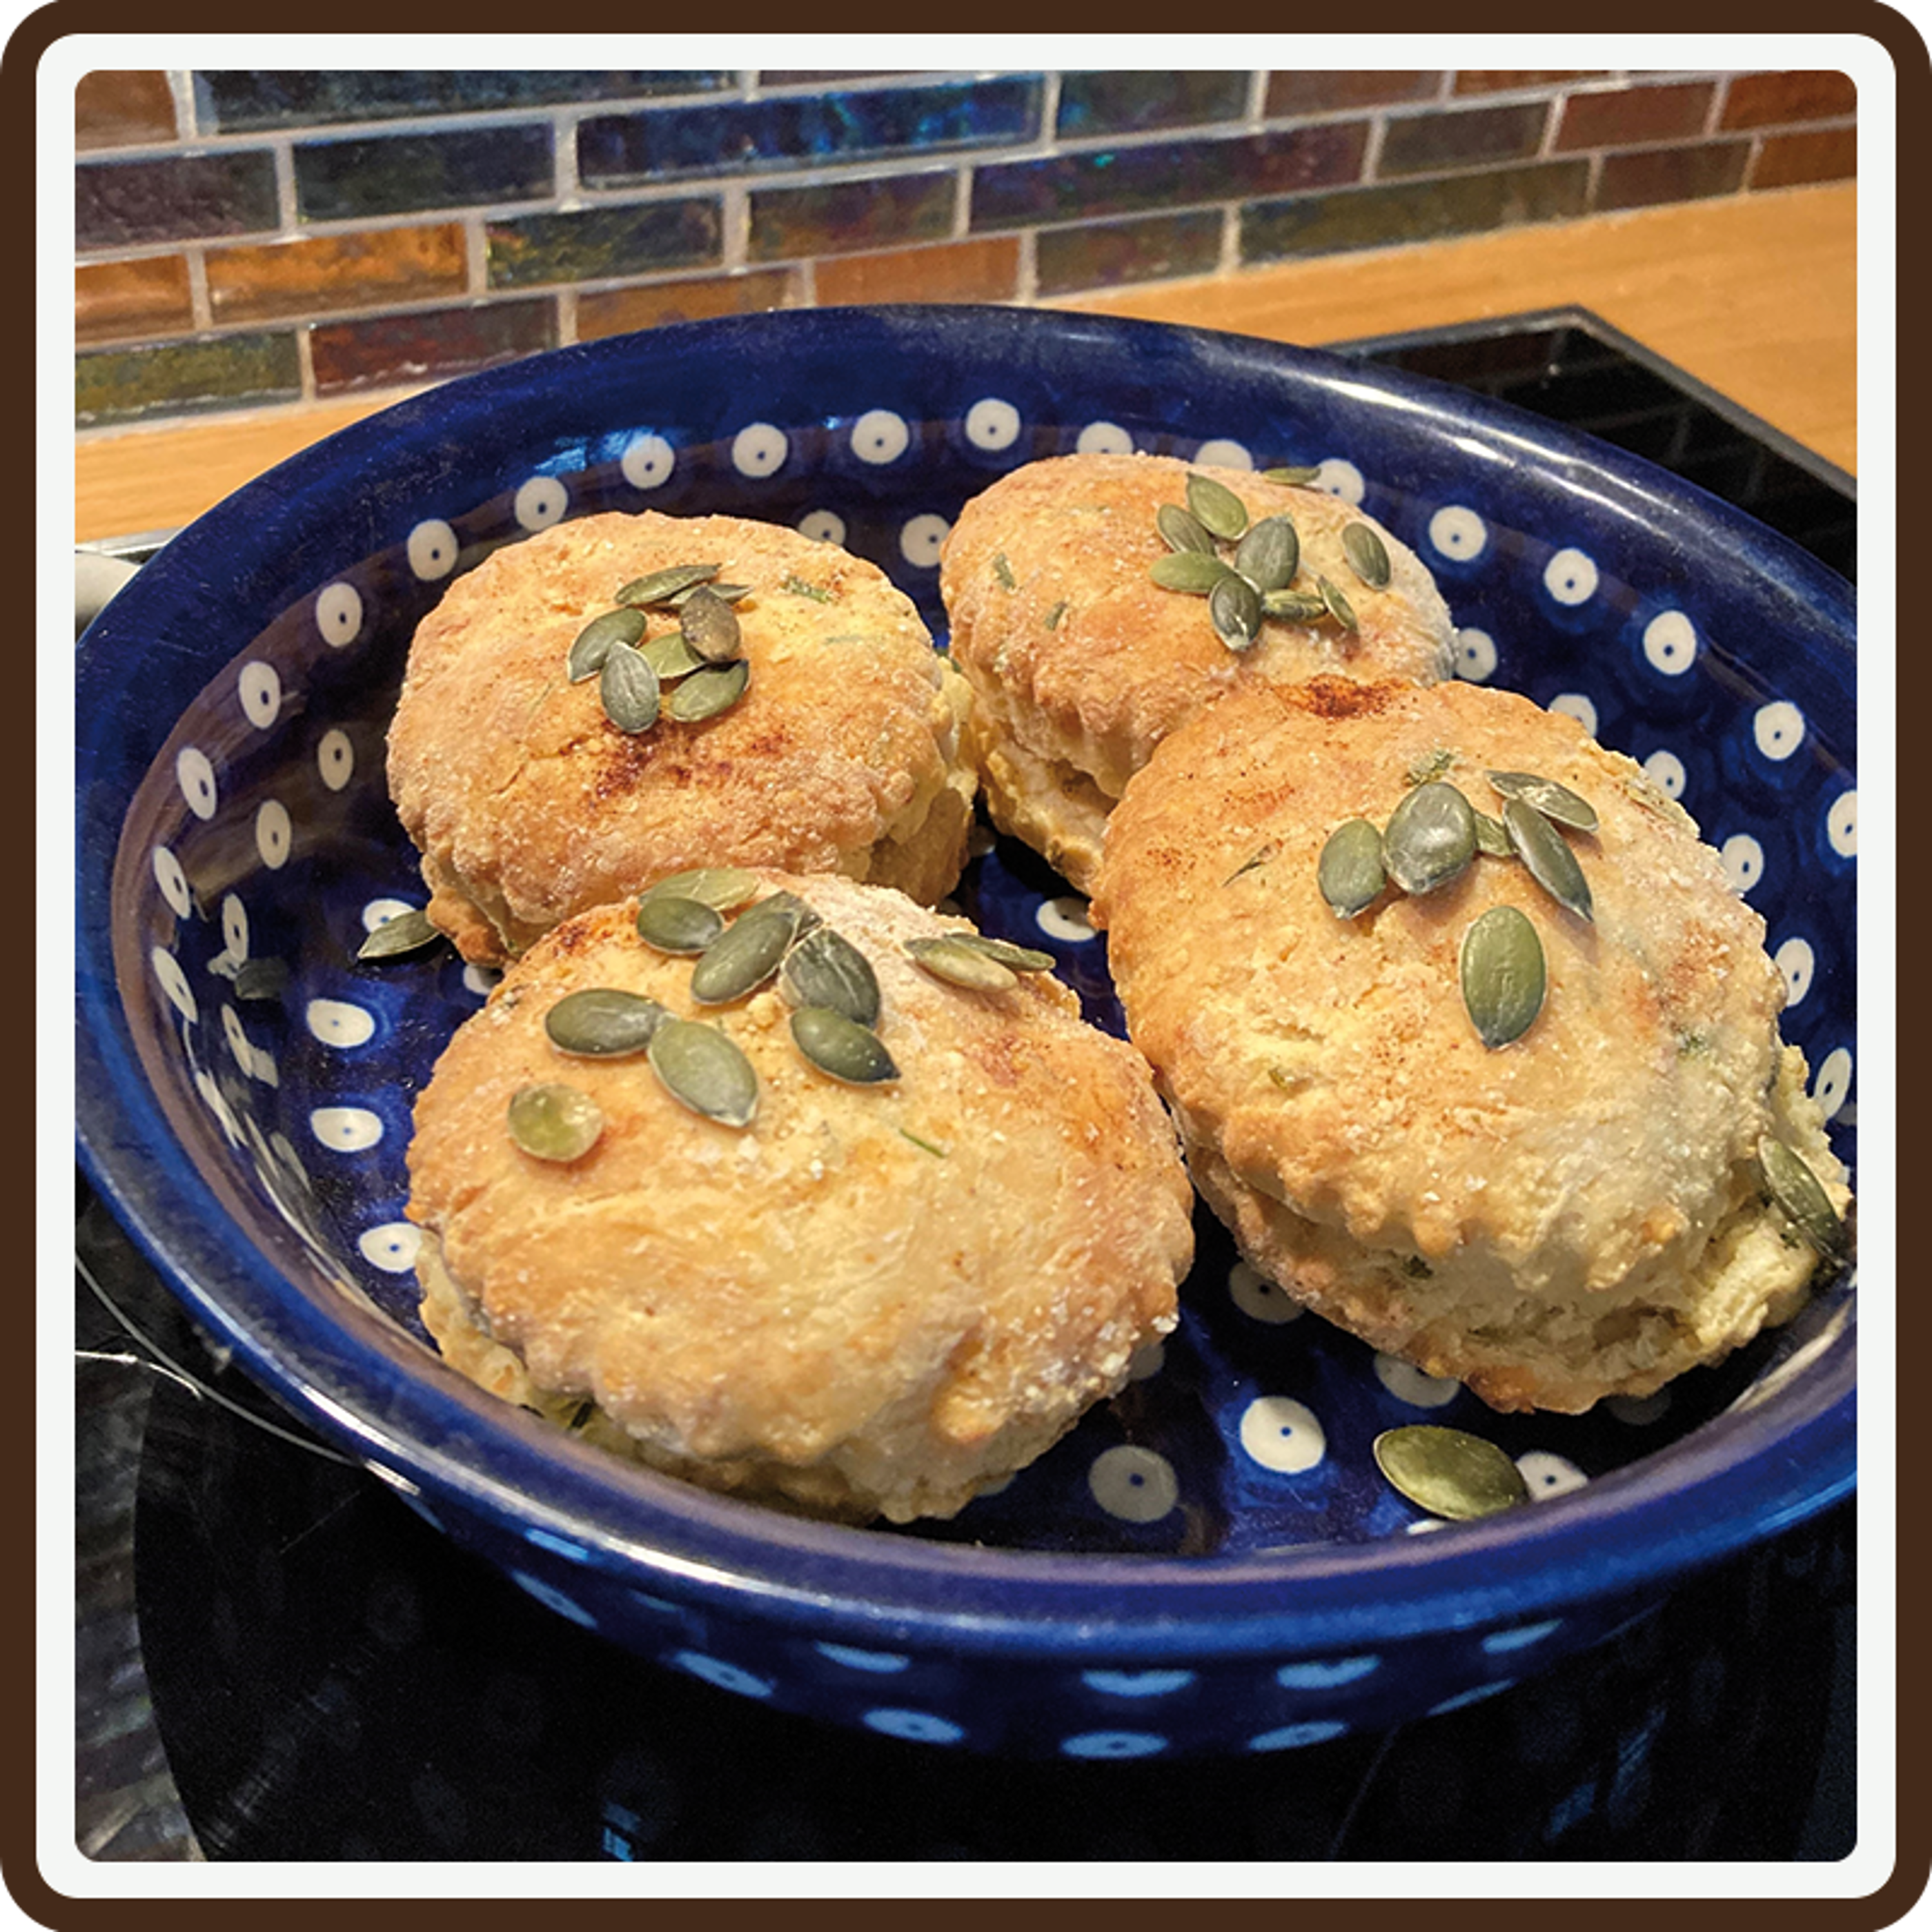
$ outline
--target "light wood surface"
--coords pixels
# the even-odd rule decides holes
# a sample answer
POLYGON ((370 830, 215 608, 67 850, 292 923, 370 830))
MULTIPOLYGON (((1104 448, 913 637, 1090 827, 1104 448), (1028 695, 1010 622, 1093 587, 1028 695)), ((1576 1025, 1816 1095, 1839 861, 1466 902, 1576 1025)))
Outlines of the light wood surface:
MULTIPOLYGON (((1055 307, 1192 324, 1311 346, 1564 305, 1583 306, 1846 470, 1856 470, 1856 188, 1842 184, 1704 202, 1390 250, 1334 256, 1210 280, 1142 286, 1053 304, 1055 307)), ((189 424, 82 435, 76 444, 76 540, 84 542, 179 526, 286 456, 396 399, 400 392, 346 402, 200 418, 189 424)))

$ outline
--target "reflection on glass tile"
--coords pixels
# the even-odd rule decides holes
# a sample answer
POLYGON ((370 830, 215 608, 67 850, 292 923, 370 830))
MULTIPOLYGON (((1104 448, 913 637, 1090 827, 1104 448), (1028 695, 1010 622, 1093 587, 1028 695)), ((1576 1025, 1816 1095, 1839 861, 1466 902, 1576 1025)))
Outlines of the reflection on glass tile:
POLYGON ((310 341, 316 393, 324 394, 386 385, 417 382, 466 373, 556 346, 554 310, 548 300, 535 299, 420 312, 318 326, 310 332, 310 341))
POLYGON ((651 202, 624 208, 604 208, 502 218, 485 224, 488 284, 494 288, 556 282, 609 279, 715 262, 721 256, 722 226, 722 203, 711 196, 651 202))
POLYGON ((578 128, 578 174, 587 187, 603 188, 684 176, 768 170, 975 146, 995 146, 1033 139, 1040 124, 1041 82, 1038 76, 1016 76, 909 88, 886 88, 654 110, 645 113, 589 117, 578 128))
POLYGON ((175 100, 165 72, 105 69, 92 70, 80 76, 74 91, 76 146, 82 150, 172 140, 177 134, 175 100))
POLYGON ((769 268, 720 277, 681 280, 631 288, 581 292, 577 301, 576 332, 578 340, 586 341, 664 325, 722 316, 759 312, 796 304, 799 295, 798 271, 769 268))
POLYGON ((736 85, 736 75, 730 71, 199 70, 194 77, 197 115, 203 130, 224 132, 328 122, 394 118, 563 104, 713 92, 736 85))
POLYGON ((956 190, 956 176, 946 171, 802 188, 758 190, 751 198, 748 253, 754 261, 843 253, 919 241, 943 239, 950 231, 956 190))
POLYGON ((1438 170, 1528 158, 1538 150, 1550 110, 1547 103, 1539 101, 1509 106, 1455 110, 1391 118, 1385 128, 1376 170, 1382 177, 1426 173, 1438 170))
POLYGON ((814 274, 817 302, 820 306, 894 302, 968 302, 1008 300, 1018 292, 1020 246, 1018 237, 996 237, 832 259, 818 264, 814 274))
POLYGON ((172 414, 294 400, 301 392, 298 357, 292 334, 249 334, 118 351, 93 352, 76 357, 76 422, 80 426, 122 421, 164 412, 172 414))
POLYGON ((1250 76, 1240 71, 1098 71, 1065 73, 1060 82, 1057 131, 1060 138, 1071 140, 1238 119, 1245 112, 1250 76))
POLYGON ((1036 240, 1037 285, 1042 295, 1053 295, 1130 282, 1211 274, 1219 264, 1223 223, 1219 210, 1203 210, 1111 224, 1092 224, 1040 232, 1036 240))
POLYGON ((82 164, 75 170, 76 240, 82 250, 272 230, 277 224, 277 202, 272 157, 264 149, 210 154, 82 164))
POLYGON ((298 145, 292 155, 301 218, 305 220, 331 220, 534 199, 549 194, 554 187, 550 132, 547 125, 511 125, 476 129, 340 140, 298 145))
POLYGON ((466 249, 461 226, 454 223, 293 239, 207 252, 206 276, 212 311, 217 321, 310 315, 461 295, 466 285, 466 249))
POLYGON ((88 344, 184 333, 194 326, 186 258, 172 255, 128 261, 82 265, 76 271, 76 340, 88 344))
POLYGON ((1606 210, 1674 202, 1729 194, 1741 186, 1749 152, 1748 141, 1733 140, 1611 154, 1603 159, 1594 206, 1606 210))

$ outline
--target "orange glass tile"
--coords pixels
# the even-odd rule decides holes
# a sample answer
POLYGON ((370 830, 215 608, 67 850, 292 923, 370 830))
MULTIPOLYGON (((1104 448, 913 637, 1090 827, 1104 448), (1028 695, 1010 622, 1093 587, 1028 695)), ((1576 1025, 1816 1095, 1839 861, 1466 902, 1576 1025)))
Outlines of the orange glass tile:
POLYGON ((1573 94, 1566 100, 1554 146, 1559 151, 1624 146, 1648 141, 1684 139, 1702 134, 1714 92, 1712 82, 1634 86, 1606 92, 1573 94))
POLYGON ((1848 74, 1836 70, 1794 70, 1744 74, 1732 80, 1719 124, 1725 129, 1750 128, 1849 116, 1856 111, 1856 86, 1848 74))
POLYGON ((1840 128, 1783 134, 1767 137, 1756 158, 1747 184, 1752 189, 1772 188, 1856 178, 1856 129, 1840 128))
POLYGON ((218 322, 293 316, 331 314, 394 303, 461 294, 466 287, 466 269, 462 230, 454 224, 334 235, 208 251, 206 260, 212 314, 218 322))
POLYGON ((187 261, 178 255, 130 261, 85 265, 76 269, 75 331, 76 340, 82 344, 146 340, 181 334, 194 326, 187 261))
POLYGON ((820 306, 904 301, 944 302, 1000 300, 1012 297, 1017 291, 1020 248, 1018 237, 1000 237, 934 247, 880 252, 820 261, 815 271, 816 298, 820 306))
POLYGON ((96 70, 82 76, 75 89, 76 146, 82 150, 173 140, 178 134, 175 105, 166 74, 159 71, 96 70))
POLYGON ((702 278, 580 293, 576 302, 576 336, 585 342, 671 323, 795 306, 800 291, 795 270, 760 270, 730 277, 702 278))
POLYGON ((1594 78, 1606 70, 1458 70, 1453 89, 1457 95, 1478 94, 1544 86, 1580 79, 1594 78))

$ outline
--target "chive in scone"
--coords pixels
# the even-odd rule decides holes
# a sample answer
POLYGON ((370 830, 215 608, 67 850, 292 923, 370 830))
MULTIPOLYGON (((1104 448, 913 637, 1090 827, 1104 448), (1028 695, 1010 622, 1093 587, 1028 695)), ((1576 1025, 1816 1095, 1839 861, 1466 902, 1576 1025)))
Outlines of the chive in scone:
POLYGON ((1170 1124, 1138 1053, 1088 1024, 1044 956, 990 940, 894 892, 834 877, 714 869, 569 920, 529 948, 450 1042, 417 1104, 410 1166, 424 1322, 457 1370, 620 1453, 705 1486, 837 1519, 944 1517, 1045 1451, 1090 1407, 1124 1386, 1135 1354, 1171 1329, 1192 1250, 1191 1193, 1170 1124))
POLYGON ((678 519, 652 513, 589 515, 502 548, 455 582, 417 629, 388 742, 389 787, 403 824, 420 851, 431 919, 472 961, 499 964, 562 919, 702 862, 823 871, 897 887, 928 904, 951 890, 964 862, 975 781, 960 743, 966 692, 905 596, 872 564, 783 527, 726 516, 678 519))
POLYGON ((1176 1114, 1194 1180, 1253 1266, 1305 1306, 1432 1374, 1461 1380, 1495 1408, 1580 1411, 1608 1394, 1642 1395, 1791 1317, 1844 1249, 1850 1195, 1797 1051, 1779 1038, 1785 982, 1766 952, 1763 921, 1732 891, 1718 855, 1634 763, 1597 746, 1576 722, 1509 693, 1454 682, 1428 688, 1324 681, 1244 693, 1198 716, 1161 746, 1113 814, 1094 908, 1132 1031, 1176 1114))
POLYGON ((1013 470, 964 506, 941 556, 941 592, 950 623, 950 651, 973 692, 968 742, 996 824, 1042 854, 1076 889, 1089 890, 1108 812, 1156 745, 1204 706, 1252 686, 1299 682, 1318 674, 1430 684, 1453 669, 1454 626, 1431 576, 1412 551, 1349 504, 1325 491, 1154 455, 1099 454, 1046 459, 1013 470))

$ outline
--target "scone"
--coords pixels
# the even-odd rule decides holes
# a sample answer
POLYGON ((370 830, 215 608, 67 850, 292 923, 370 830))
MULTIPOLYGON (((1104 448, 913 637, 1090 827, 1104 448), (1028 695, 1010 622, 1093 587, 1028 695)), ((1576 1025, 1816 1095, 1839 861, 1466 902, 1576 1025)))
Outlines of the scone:
POLYGON ((759 873, 752 882, 766 913, 823 936, 811 964, 841 986, 866 982, 844 948, 868 962, 878 1010, 866 1032, 896 1072, 847 1062, 836 1078, 800 1049, 795 1005, 828 995, 795 955, 752 992, 702 1004, 705 964, 646 946, 629 902, 577 915, 530 949, 451 1042, 418 1102, 410 1164, 425 1320, 452 1365, 496 1392, 586 1429, 592 1439, 694 1482, 835 1518, 944 1516, 1036 1456, 1126 1381, 1134 1354, 1171 1328, 1192 1250, 1191 1195, 1172 1130, 1138 1054, 1081 1021, 1074 994, 1048 973, 968 973, 1007 983, 982 990, 936 976, 904 946, 973 929, 890 891, 826 876, 759 873), (662 1007, 646 1048, 602 1058, 560 1050, 550 1034, 560 1001, 598 988, 620 1012, 662 1007), (602 1122, 587 1149, 535 1137, 580 1118, 577 1101, 518 1102, 542 1118, 512 1132, 512 1096, 562 1084, 590 1102, 602 1122), (755 1089, 734 1088, 734 1046, 755 1089))
MULTIPOLYGON (((940 588, 951 627, 950 650, 973 692, 968 745, 998 826, 1039 850, 1078 890, 1090 890, 1108 812, 1156 746, 1206 704, 1256 685, 1296 683, 1318 674, 1430 684, 1451 671, 1454 633, 1448 612, 1426 567, 1394 538, 1335 495, 1238 472, 1146 454, 1086 454, 1048 459, 1018 468, 967 503, 946 541, 940 588), (1174 553, 1156 523, 1164 507, 1186 508, 1190 476, 1233 494, 1246 526, 1286 517, 1297 534, 1298 555, 1277 602, 1299 614, 1265 616, 1245 650, 1223 643, 1204 596, 1162 587, 1150 573, 1174 553), (1343 546, 1352 525, 1372 534, 1366 578, 1343 546), (1342 616, 1330 613, 1319 591, 1324 578, 1340 592, 1342 616)), ((1225 562, 1237 545, 1207 534, 1225 562)))
POLYGON ((1505 692, 1453 682, 1426 689, 1322 682, 1244 694, 1204 714, 1162 745, 1113 814, 1094 909, 1133 1035, 1177 1114, 1194 1180, 1253 1265, 1306 1306, 1432 1374, 1460 1379, 1496 1408, 1580 1411, 1606 1394, 1642 1395, 1790 1317, 1804 1300, 1820 1252, 1768 1192, 1760 1143, 1767 1136, 1796 1154, 1841 1216, 1850 1198, 1796 1051, 1779 1040, 1784 981, 1765 952, 1762 920, 1731 891, 1718 856, 1634 763, 1597 746, 1574 721, 1505 692), (1433 783, 1486 817, 1476 856, 1433 887, 1432 832, 1463 814, 1433 783), (1555 812, 1596 818, 1594 831, 1508 811, 1508 794, 1526 790, 1555 812), (1387 835, 1348 861, 1339 829, 1359 820, 1387 835), (1512 815, 1536 862, 1491 850, 1512 815), (1526 920, 1542 962, 1481 936, 1522 934, 1526 920), (1587 809, 1575 808, 1512 773, 1558 784, 1587 809), (1376 860, 1407 879, 1375 890, 1376 860))
MULTIPOLYGON (((472 961, 500 964, 562 919, 701 861, 826 872, 898 887, 928 903, 950 891, 964 862, 975 781, 960 745, 966 692, 905 596, 873 565, 788 529, 725 516, 682 519, 610 513, 567 522, 498 550, 454 584, 417 630, 388 740, 388 784, 402 823, 420 851, 431 918, 472 961), (680 720, 679 684, 663 682, 656 721, 643 730, 621 729, 606 710, 602 676, 573 676, 572 647, 627 586, 678 566, 716 565, 715 583, 744 592, 728 608, 748 680, 736 703, 693 722, 680 720)), ((643 650, 682 634, 679 609, 662 602, 644 610, 643 650)))

